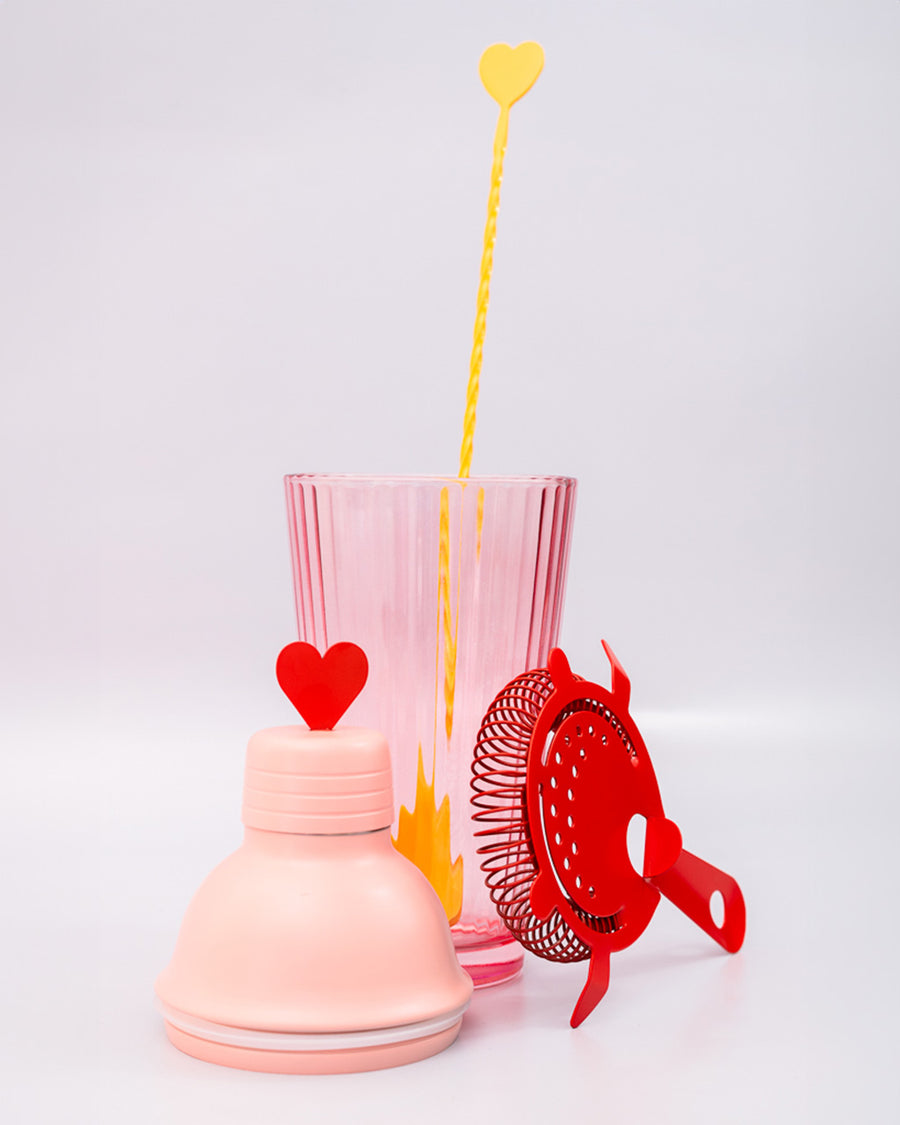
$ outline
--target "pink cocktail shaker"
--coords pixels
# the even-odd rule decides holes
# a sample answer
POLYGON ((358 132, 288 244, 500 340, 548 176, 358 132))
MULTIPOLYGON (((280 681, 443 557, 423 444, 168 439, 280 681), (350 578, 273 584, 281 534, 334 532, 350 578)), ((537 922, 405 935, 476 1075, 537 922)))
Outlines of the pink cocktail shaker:
POLYGON ((398 1065, 434 1055, 456 1039, 473 986, 458 963, 444 909, 425 876, 393 847, 389 831, 394 812, 389 747, 382 734, 363 728, 316 729, 291 725, 260 731, 251 738, 247 750, 242 816, 245 832, 243 845, 207 876, 187 909, 171 962, 155 983, 169 1039, 184 1052, 207 1061, 253 1070, 294 1073, 348 1072, 398 1065))

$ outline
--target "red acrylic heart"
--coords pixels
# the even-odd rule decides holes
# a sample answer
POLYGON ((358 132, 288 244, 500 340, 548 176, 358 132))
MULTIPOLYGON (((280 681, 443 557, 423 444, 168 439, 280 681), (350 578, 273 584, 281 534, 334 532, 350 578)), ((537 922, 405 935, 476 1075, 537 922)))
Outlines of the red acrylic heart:
POLYGON ((276 664, 276 673, 279 684, 311 730, 331 730, 337 723, 365 685, 368 674, 368 662, 365 654, 359 646, 349 642, 341 642, 331 646, 322 656, 312 644, 295 642, 286 646, 279 655, 276 664))

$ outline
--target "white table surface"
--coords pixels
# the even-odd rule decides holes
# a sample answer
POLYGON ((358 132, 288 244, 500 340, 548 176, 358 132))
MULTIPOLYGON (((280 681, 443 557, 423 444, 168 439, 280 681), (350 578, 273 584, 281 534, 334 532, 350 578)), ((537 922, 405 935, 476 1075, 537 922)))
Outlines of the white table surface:
POLYGON ((19 1125, 77 1123, 365 1121, 568 1121, 757 1122, 891 1121, 900 1107, 895 1061, 898 988, 894 859, 899 841, 895 815, 897 723, 886 715, 853 721, 816 717, 646 715, 640 724, 653 753, 667 812, 681 823, 688 846, 739 877, 748 905, 748 937, 739 955, 726 955, 664 900, 640 942, 613 957, 609 993, 592 1016, 575 1032, 566 1023, 584 978, 585 965, 556 966, 528 957, 522 977, 506 985, 476 993, 456 1045, 431 1060, 389 1071, 337 1077, 270 1076, 233 1071, 195 1061, 170 1047, 153 1004, 152 983, 168 957, 186 901, 207 870, 238 842, 241 740, 225 732, 167 732, 160 726, 128 736, 47 725, 42 733, 7 730, 7 746, 16 746, 1 833, 11 881, 0 905, 4 1012, 4 1120, 19 1125))

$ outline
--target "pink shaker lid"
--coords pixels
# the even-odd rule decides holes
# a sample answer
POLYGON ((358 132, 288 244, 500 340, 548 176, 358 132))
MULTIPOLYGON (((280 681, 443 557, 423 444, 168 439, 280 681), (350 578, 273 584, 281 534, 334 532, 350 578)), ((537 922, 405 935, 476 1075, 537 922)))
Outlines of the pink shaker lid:
POLYGON ((341 834, 366 832, 389 827, 393 818, 393 803, 391 765, 387 741, 380 733, 365 728, 349 727, 332 730, 310 730, 301 726, 284 726, 259 731, 251 737, 247 750, 243 797, 242 819, 245 826, 277 832, 309 834, 341 834))

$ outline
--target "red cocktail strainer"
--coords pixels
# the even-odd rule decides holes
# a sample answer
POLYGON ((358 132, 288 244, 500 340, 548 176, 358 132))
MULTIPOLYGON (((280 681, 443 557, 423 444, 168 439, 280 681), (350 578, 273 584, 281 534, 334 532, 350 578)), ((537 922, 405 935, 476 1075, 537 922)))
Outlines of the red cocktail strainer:
POLYGON ((507 927, 525 948, 548 960, 569 962, 590 958, 588 978, 570 1019, 577 1027, 604 996, 609 982, 609 955, 632 944, 647 927, 662 893, 730 953, 740 949, 745 932, 745 905, 736 880, 683 849, 679 828, 665 817, 654 771, 646 747, 628 710, 631 683, 610 648, 602 642, 612 667, 611 691, 574 675, 562 650, 551 651, 547 667, 519 675, 498 694, 481 723, 473 763, 474 816, 489 893, 507 927), (639 874, 629 859, 627 831, 635 815, 646 818, 643 866, 639 874), (717 925, 712 905, 718 891, 723 898, 725 918, 717 925))

